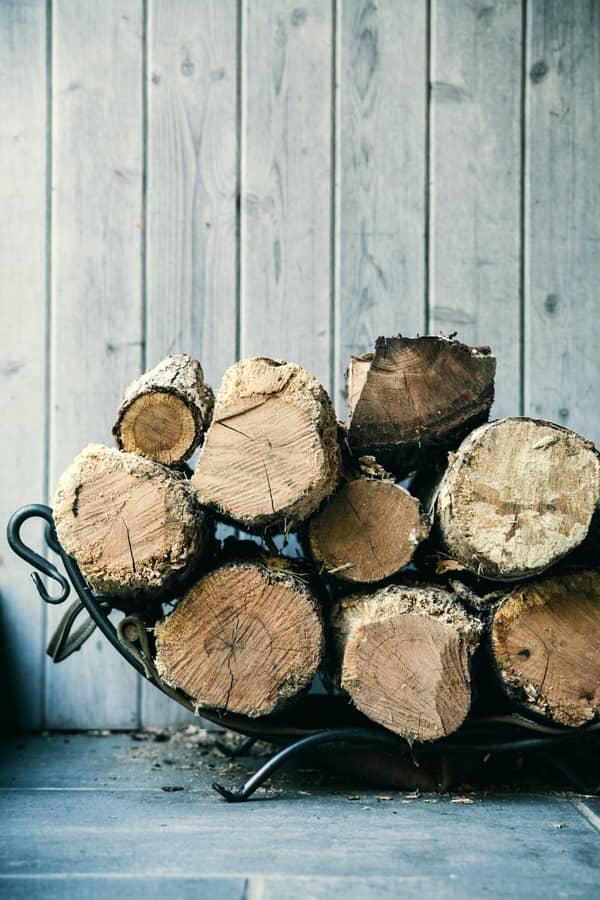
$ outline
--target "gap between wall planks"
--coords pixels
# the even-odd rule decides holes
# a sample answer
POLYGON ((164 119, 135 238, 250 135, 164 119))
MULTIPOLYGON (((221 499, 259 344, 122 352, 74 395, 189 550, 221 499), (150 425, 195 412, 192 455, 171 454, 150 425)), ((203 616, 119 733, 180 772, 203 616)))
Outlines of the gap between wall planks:
MULTIPOLYGON (((600 79, 598 10, 592 0, 566 5, 553 0, 410 3, 406 0, 213 1, 111 0, 100 7, 26 0, 0 6, 3 89, 1 202, 6 224, 0 257, 3 307, 2 348, 3 471, 12 473, 2 491, 3 519, 21 503, 43 499, 66 462, 90 440, 108 441, 118 399, 128 381, 167 352, 186 350, 199 355, 213 384, 240 352, 286 356, 315 370, 335 395, 338 412, 344 416, 343 373, 350 353, 364 351, 378 334, 426 330, 457 330, 461 339, 490 343, 499 356, 496 415, 517 412, 523 391, 526 413, 542 415, 600 439, 597 299, 600 177, 595 155, 600 79), (50 336, 46 328, 46 251, 51 252, 50 336), (53 116, 46 117, 46 72, 53 116), (48 369, 51 399, 44 401, 48 369), (44 450, 47 419, 51 446, 44 450)), ((179 711, 147 685, 136 699, 135 676, 99 637, 61 666, 44 665, 45 612, 23 566, 3 544, 0 577, 2 635, 7 637, 21 725, 44 725, 44 677, 48 725, 55 727, 121 727, 179 722, 179 711)), ((52 626, 63 610, 49 610, 52 626)))

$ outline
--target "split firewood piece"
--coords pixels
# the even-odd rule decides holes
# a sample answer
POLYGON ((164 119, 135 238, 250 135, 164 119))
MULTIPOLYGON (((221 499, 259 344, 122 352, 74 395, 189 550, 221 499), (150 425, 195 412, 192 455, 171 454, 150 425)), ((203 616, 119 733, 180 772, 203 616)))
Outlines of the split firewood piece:
POLYGON ((323 623, 317 604, 305 583, 284 567, 290 562, 278 558, 259 563, 246 561, 228 563, 205 576, 190 589, 172 613, 156 626, 156 665, 161 676, 169 686, 182 689, 193 699, 198 708, 216 708, 253 717, 264 716, 277 710, 309 684, 316 673, 324 651, 323 623))
POLYGON ((112 430, 118 449, 134 452, 166 465, 176 465, 189 458, 200 443, 209 423, 213 405, 213 394, 211 388, 205 384, 202 367, 197 360, 186 354, 171 355, 136 380, 128 387, 118 411, 117 420, 112 430))
POLYGON ((478 575, 491 579, 512 580, 538 574, 562 558, 581 543, 587 534, 600 499, 600 457, 593 444, 574 432, 552 423, 530 418, 513 417, 484 425, 467 437, 456 453, 450 456, 449 466, 440 484, 436 504, 437 519, 448 556, 478 575))
POLYGON ((479 643, 482 627, 479 621, 467 615, 452 592, 433 586, 390 585, 372 593, 346 598, 334 609, 332 622, 339 664, 340 686, 347 691, 355 705, 369 718, 411 741, 431 741, 452 733, 462 724, 469 710, 471 698, 470 658, 479 643))
POLYGON ((129 597, 142 592, 146 595, 159 594, 175 587, 198 562, 208 541, 208 527, 189 483, 171 470, 136 455, 124 453, 101 445, 89 444, 74 460, 59 479, 54 500, 54 519, 59 540, 63 547, 76 561, 85 577, 97 591, 117 596, 129 597))
POLYGON ((377 338, 374 352, 352 358, 347 375, 347 394, 350 413, 349 444, 355 456, 372 454, 388 469, 397 475, 405 475, 433 455, 456 446, 472 427, 487 420, 494 395, 495 359, 487 347, 471 347, 444 337, 396 338, 377 338))
POLYGON ((214 414, 192 482, 202 503, 212 507, 225 517, 251 529, 279 526, 287 530, 310 515, 333 490, 339 480, 340 460, 336 418, 328 395, 314 376, 299 366, 272 359, 254 358, 239 361, 226 372, 216 397, 214 414))
POLYGON ((346 581, 367 583, 379 581, 390 576, 410 562, 419 543, 427 537, 430 529, 429 519, 423 514, 418 500, 392 480, 363 477, 346 481, 311 519, 308 528, 308 541, 311 554, 324 572, 346 581))
POLYGON ((492 650, 501 681, 509 695, 534 712, 562 725, 580 726, 595 719, 600 711, 600 571, 584 571, 556 576, 529 582, 513 590, 495 612, 492 627, 492 650))

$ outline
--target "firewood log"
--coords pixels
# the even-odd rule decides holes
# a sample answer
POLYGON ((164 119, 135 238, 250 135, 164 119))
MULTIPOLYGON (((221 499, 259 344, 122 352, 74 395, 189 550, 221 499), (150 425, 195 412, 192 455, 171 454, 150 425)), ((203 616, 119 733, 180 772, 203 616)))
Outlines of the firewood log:
POLYGON ((202 367, 198 361, 187 354, 179 354, 168 357, 136 380, 128 387, 118 411, 113 433, 117 447, 122 450, 139 454, 166 465, 176 465, 189 458, 200 443, 209 422, 213 404, 213 394, 211 388, 205 384, 202 367))
POLYGON ((344 599, 333 611, 332 624, 339 667, 339 683, 359 709, 371 719, 411 741, 431 741, 452 733, 461 725, 469 710, 471 698, 470 657, 478 645, 482 629, 481 623, 463 610, 454 594, 439 587, 407 584, 387 586, 374 592, 344 599))
POLYGON ((145 596, 159 595, 176 586, 200 560, 209 536, 207 522, 187 481, 167 468, 133 454, 122 453, 102 445, 89 444, 74 460, 58 480, 53 513, 58 537, 63 547, 76 561, 87 580, 99 592, 127 598, 143 592, 145 596))
POLYGON ((600 572, 589 570, 537 579, 515 588, 504 600, 494 614, 492 628, 492 652, 502 685, 509 696, 530 710, 558 724, 569 726, 581 726, 595 719, 600 712, 600 572))
POLYGON ((418 500, 393 480, 359 477, 347 481, 326 501, 324 505, 310 520, 308 526, 308 542, 311 555, 323 572, 345 581, 371 583, 387 578, 410 562, 417 546, 428 535, 430 526, 428 518, 423 515, 418 500))
POLYGON ((240 361, 227 371, 216 396, 214 414, 192 482, 201 501, 228 519, 255 530, 271 527, 288 530, 310 515, 333 490, 339 478, 340 458, 335 414, 325 390, 311 374, 299 366, 271 359, 254 358, 240 361))
POLYGON ((565 556, 585 539, 600 499, 600 457, 593 444, 574 432, 555 424, 530 418, 513 417, 481 426, 464 440, 457 452, 451 456, 448 468, 441 481, 436 502, 436 518, 448 556, 478 575, 491 579, 516 580, 540 573, 565 556))
POLYGON ((200 709, 204 707, 226 710, 251 717, 264 716, 275 711, 309 685, 318 668, 324 649, 323 623, 317 603, 306 584, 293 571, 289 560, 266 558, 262 562, 244 561, 227 563, 201 578, 187 593, 172 613, 156 626, 156 666, 165 682, 186 692, 200 709))
POLYGON ((374 352, 352 359, 347 375, 347 394, 350 413, 349 444, 356 457, 368 454, 374 455, 388 470, 402 477, 442 452, 456 446, 472 427, 487 420, 494 394, 495 359, 487 347, 470 347, 456 341, 441 337, 397 338, 378 338, 374 352))

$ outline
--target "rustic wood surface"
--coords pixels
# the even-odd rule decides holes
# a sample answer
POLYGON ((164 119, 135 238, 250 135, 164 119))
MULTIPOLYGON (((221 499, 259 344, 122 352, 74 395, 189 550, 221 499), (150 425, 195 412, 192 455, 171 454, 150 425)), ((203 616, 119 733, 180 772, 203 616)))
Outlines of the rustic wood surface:
MULTIPOLYGON (((0 200, 6 224, 0 253, 2 454, 2 520, 19 505, 51 496, 58 473, 88 441, 108 442, 120 395, 131 380, 170 351, 198 356, 213 387, 240 352, 282 356, 310 368, 332 392, 339 414, 344 413, 343 374, 350 353, 364 352, 380 333, 457 330, 459 339, 489 343, 498 356, 497 414, 537 414, 599 439, 600 319, 597 314, 600 172, 597 162, 600 49, 597 2, 432 0, 431 6, 400 0, 293 0, 192 2, 188 0, 109 0, 102 4, 25 0, 0 5, 2 91, 0 200)), ((2 543, 2 631, 22 724, 80 727, 178 721, 179 709, 155 691, 135 690, 135 675, 96 637, 60 667, 43 661, 45 618, 53 628, 62 609, 42 610, 24 567, 2 543)))

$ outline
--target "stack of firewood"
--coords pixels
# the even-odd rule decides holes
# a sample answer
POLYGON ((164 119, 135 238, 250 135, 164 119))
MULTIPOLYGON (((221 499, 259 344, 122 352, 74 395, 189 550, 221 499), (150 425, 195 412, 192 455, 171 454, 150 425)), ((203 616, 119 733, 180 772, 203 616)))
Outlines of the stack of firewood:
POLYGON ((171 356, 128 387, 113 430, 117 449, 89 444, 61 476, 53 505, 58 537, 94 589, 136 609, 153 635, 156 668, 165 683, 188 694, 196 709, 219 709, 254 717, 272 714, 308 688, 317 672, 332 680, 367 717, 411 741, 432 741, 458 730, 471 708, 475 688, 493 678, 513 703, 562 726, 581 726, 600 712, 600 574, 594 570, 596 516, 600 500, 600 456, 592 443, 562 426, 523 416, 488 422, 494 391, 495 360, 488 348, 471 347, 444 337, 403 338, 377 339, 375 351, 352 359, 347 378, 349 424, 338 423, 328 395, 316 378, 298 365, 266 358, 244 359, 230 367, 214 397, 199 363, 188 355, 171 356), (293 534, 301 552, 294 558, 277 551, 278 536, 293 534), (219 521, 236 528, 223 543, 214 538, 219 521), (201 446, 194 473, 184 462, 201 446))

